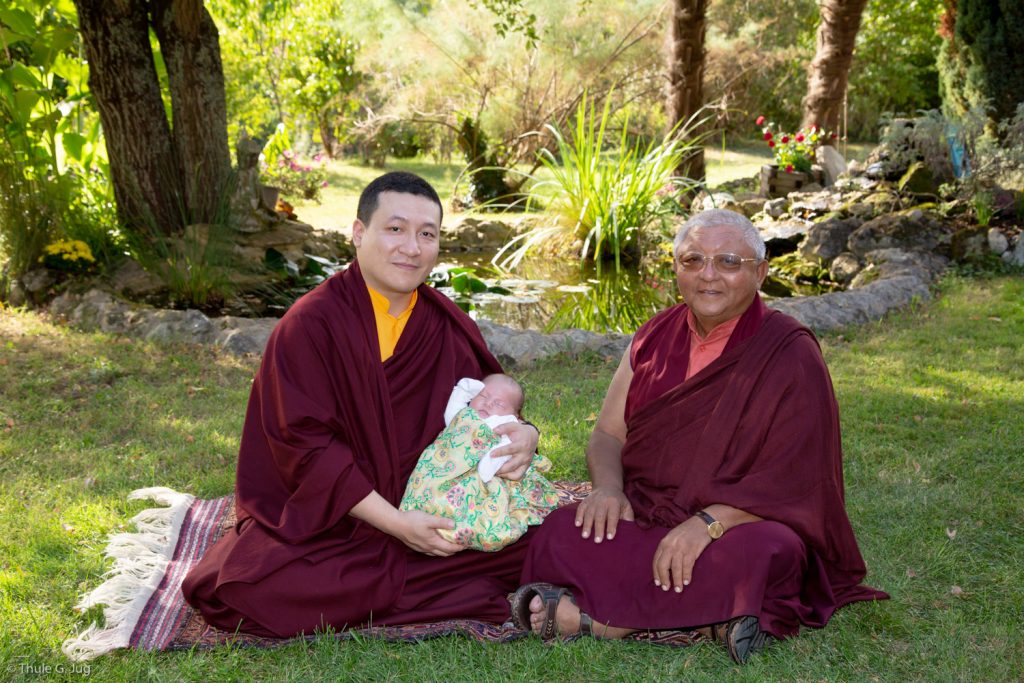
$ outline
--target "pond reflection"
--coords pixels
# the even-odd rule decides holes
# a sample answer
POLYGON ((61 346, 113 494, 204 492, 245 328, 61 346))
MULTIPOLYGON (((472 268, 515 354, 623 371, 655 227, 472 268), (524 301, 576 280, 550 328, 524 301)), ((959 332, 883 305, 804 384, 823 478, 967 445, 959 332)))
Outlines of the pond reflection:
MULTIPOLYGON (((487 285, 505 288, 509 293, 484 292, 472 295, 470 316, 514 328, 542 331, 576 328, 599 332, 631 333, 655 313, 679 302, 674 274, 669 264, 640 272, 605 268, 599 276, 592 264, 581 268, 578 261, 532 258, 521 263, 514 274, 503 272, 492 264, 490 253, 453 253, 442 255, 438 268, 471 267, 487 285)), ((832 290, 834 286, 827 282, 810 282, 788 269, 773 267, 762 291, 762 298, 770 298, 813 295, 832 290)), ((453 291, 438 287, 452 298, 456 298, 453 291)))

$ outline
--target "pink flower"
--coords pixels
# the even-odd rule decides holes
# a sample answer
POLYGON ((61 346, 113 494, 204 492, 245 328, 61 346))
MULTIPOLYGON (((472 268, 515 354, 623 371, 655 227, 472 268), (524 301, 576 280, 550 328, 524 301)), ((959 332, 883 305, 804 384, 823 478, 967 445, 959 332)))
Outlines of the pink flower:
POLYGON ((787 173, 791 173, 795 170, 792 164, 788 164, 785 168, 785 172, 787 173))
POLYGON ((802 133, 798 133, 795 138, 797 142, 803 142, 805 138, 803 134, 802 133))
POLYGON ((766 121, 765 116, 762 115, 757 118, 755 123, 759 126, 764 125, 762 124, 766 121))
POLYGON ((328 187, 328 183, 326 180, 322 182, 321 187, 325 188, 328 187))

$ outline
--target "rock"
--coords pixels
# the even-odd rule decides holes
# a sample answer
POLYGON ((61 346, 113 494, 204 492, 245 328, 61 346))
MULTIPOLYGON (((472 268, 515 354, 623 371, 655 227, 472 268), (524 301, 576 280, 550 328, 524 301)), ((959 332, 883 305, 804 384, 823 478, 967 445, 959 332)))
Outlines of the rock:
POLYGON ((516 330, 481 319, 478 324, 488 347, 501 363, 507 367, 513 367, 530 364, 539 359, 560 353, 577 354, 584 351, 591 351, 610 358, 619 358, 629 343, 631 335, 615 334, 603 335, 578 329, 560 331, 549 334, 545 334, 530 330, 516 330))
POLYGON ((816 153, 816 160, 819 166, 821 166, 825 175, 825 185, 828 186, 834 185, 841 174, 847 171, 847 165, 845 160, 835 147, 828 145, 824 145, 817 148, 816 153))
POLYGON ((933 252, 948 245, 950 230, 929 215, 922 213, 918 216, 903 214, 892 214, 882 215, 868 221, 852 232, 847 242, 848 250, 861 257, 874 250, 886 248, 899 248, 909 250, 921 250, 933 252))
POLYGON ((163 292, 166 288, 160 278, 148 272, 136 261, 132 259, 124 259, 117 267, 110 276, 108 284, 115 292, 133 300, 143 300, 163 292))
POLYGON ((990 251, 997 255, 1001 255, 1009 249, 1009 241, 1006 235, 1000 230, 996 228, 990 228, 987 233, 987 240, 990 251))
POLYGON ((853 254, 849 252, 842 252, 835 257, 831 262, 829 269, 831 279, 845 285, 852 281, 855 276, 859 273, 863 266, 860 260, 853 254))
POLYGON ((860 289, 831 293, 813 297, 803 297, 773 300, 766 305, 790 315, 817 332, 831 331, 845 326, 878 320, 891 310, 903 307, 915 300, 926 301, 932 298, 928 283, 910 275, 874 281, 860 289))
POLYGON ((830 219, 816 223, 808 229, 806 239, 801 243, 799 250, 802 257, 808 260, 829 263, 841 253, 847 250, 847 243, 852 232, 861 226, 863 222, 860 218, 852 217, 845 219, 830 219))
POLYGON ((811 182, 801 187, 800 191, 806 193, 814 193, 822 191, 824 189, 822 185, 816 182, 811 182))
POLYGON ((951 254, 953 259, 959 261, 979 259, 985 255, 989 249, 988 231, 985 227, 973 226, 956 231, 951 237, 951 254))
POLYGON ((890 248, 871 251, 864 258, 875 271, 878 279, 885 279, 910 275, 929 283, 936 281, 946 268, 949 261, 944 257, 925 251, 914 249, 908 250, 890 248))
POLYGON ((797 219, 791 219, 764 225, 756 225, 768 248, 769 252, 773 254, 786 253, 793 250, 800 242, 812 224, 808 221, 797 219))
POLYGON ((1020 267, 1024 267, 1024 233, 1018 236, 1016 244, 1012 252, 1008 252, 1011 256, 1008 262, 1009 264, 1020 267))
POLYGON ((777 219, 786 213, 789 199, 783 196, 782 198, 771 199, 763 202, 763 212, 774 219, 777 219))
POLYGON ((7 303, 13 307, 20 307, 26 305, 28 302, 27 294, 22 284, 19 280, 15 279, 10 282, 7 298, 7 303))
POLYGON ((751 218, 756 215, 764 209, 766 203, 764 199, 760 197, 756 197, 739 201, 738 206, 740 210, 747 218, 751 218))
POLYGON ((702 199, 701 204, 701 210, 720 209, 729 209, 734 210, 738 208, 738 204, 734 195, 728 192, 715 192, 709 195, 705 195, 702 199))
POLYGON ((21 284, 30 299, 39 301, 49 288, 56 284, 57 280, 53 272, 46 268, 37 268, 26 272, 21 277, 21 284))
POLYGON ((875 162, 868 165, 864 172, 865 175, 870 179, 880 180, 886 178, 886 170, 884 166, 881 162, 875 162))
POLYGON ((938 187, 931 170, 924 162, 919 161, 911 164, 907 170, 899 180, 897 186, 900 192, 905 194, 928 195, 934 195, 938 192, 938 187))
POLYGON ((449 252, 494 250, 499 248, 519 233, 521 229, 525 230, 528 223, 520 222, 516 224, 496 219, 486 220, 478 218, 467 217, 443 227, 441 242, 444 250, 449 252))

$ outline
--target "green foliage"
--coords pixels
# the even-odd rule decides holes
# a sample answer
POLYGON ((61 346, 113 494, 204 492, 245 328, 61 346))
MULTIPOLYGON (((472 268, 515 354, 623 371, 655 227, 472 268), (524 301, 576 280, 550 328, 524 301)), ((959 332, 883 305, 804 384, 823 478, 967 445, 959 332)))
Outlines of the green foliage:
POLYGON ((1024 3, 996 0, 958 0, 954 8, 948 10, 944 21, 945 45, 940 57, 943 103, 948 115, 961 119, 974 109, 983 108, 987 117, 989 134, 995 135, 998 123, 1013 117, 1019 105, 1024 99, 1024 3))
POLYGON ((547 210, 553 225, 534 229, 516 237, 504 246, 496 259, 508 252, 504 265, 513 267, 532 249, 558 236, 565 242, 579 241, 580 260, 594 260, 600 270, 602 260, 612 259, 618 272, 623 258, 639 257, 641 232, 653 223, 675 212, 678 206, 672 195, 693 182, 673 175, 682 161, 703 139, 693 133, 700 123, 692 121, 668 133, 659 141, 643 145, 629 142, 627 125, 623 127, 618 140, 606 140, 612 101, 606 100, 599 115, 597 102, 591 104, 585 96, 580 102, 569 139, 555 126, 547 126, 557 151, 541 150, 540 161, 552 179, 535 182, 530 189, 531 198, 538 202, 549 196, 547 210))
POLYGON ((984 227, 988 226, 995 212, 995 208, 992 193, 985 191, 979 191, 972 197, 972 204, 977 225, 984 227))
MULTIPOLYGON (((355 107, 349 97, 366 76, 355 67, 359 44, 340 27, 340 19, 350 8, 339 0, 320 2, 293 0, 254 3, 243 0, 214 0, 208 4, 219 29, 229 117, 229 136, 235 138, 243 126, 258 138, 270 135, 278 123, 285 122, 303 134, 301 148, 305 148, 315 132, 332 136, 355 107)), ((321 140, 327 147, 329 140, 321 140)))
POLYGON ((311 200, 319 203, 322 189, 327 186, 327 172, 322 154, 315 154, 311 160, 302 160, 293 149, 287 126, 283 123, 278 125, 264 147, 260 160, 261 182, 266 185, 278 188, 283 196, 296 200, 300 199, 311 200))
POLYGON ((438 289, 450 288, 454 295, 453 300, 462 310, 469 312, 475 309, 474 295, 488 294, 508 295, 512 293, 507 288, 489 283, 479 277, 476 268, 466 266, 436 267, 429 276, 427 282, 438 289))
POLYGON ((617 332, 631 334, 656 313, 679 302, 673 288, 661 284, 665 279, 653 275, 640 279, 628 276, 627 272, 605 273, 602 277, 587 282, 585 292, 571 292, 564 300, 547 325, 547 331, 576 328, 603 333, 617 332))
POLYGON ((0 248, 10 261, 9 275, 13 278, 37 264, 43 247, 55 239, 66 238, 83 240, 102 263, 113 259, 118 251, 118 240, 110 184, 103 176, 107 171, 97 115, 90 110, 91 99, 87 90, 85 66, 77 59, 78 39, 74 9, 70 2, 18 0, 0 9, 0 34, 5 49, 0 54, 0 248))

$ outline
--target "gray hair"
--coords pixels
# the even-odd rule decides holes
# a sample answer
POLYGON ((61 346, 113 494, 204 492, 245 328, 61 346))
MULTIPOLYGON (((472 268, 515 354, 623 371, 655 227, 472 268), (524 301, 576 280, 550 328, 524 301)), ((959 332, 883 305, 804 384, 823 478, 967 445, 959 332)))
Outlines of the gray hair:
POLYGON ((759 260, 764 260, 766 253, 766 245, 757 228, 744 215, 725 209, 710 209, 691 216, 680 228, 675 236, 673 244, 673 254, 677 255, 680 246, 692 229, 725 226, 736 228, 740 231, 742 237, 754 251, 755 255, 759 260))

